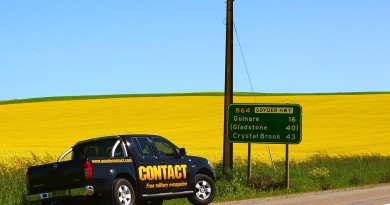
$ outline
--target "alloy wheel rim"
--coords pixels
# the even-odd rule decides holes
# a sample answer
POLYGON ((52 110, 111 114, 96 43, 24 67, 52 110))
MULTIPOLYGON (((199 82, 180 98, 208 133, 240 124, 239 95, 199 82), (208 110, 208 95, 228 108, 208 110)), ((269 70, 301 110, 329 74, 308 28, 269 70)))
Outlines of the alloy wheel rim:
POLYGON ((195 187, 196 191, 196 195, 198 199, 203 200, 205 200, 209 198, 212 192, 212 190, 210 184, 206 181, 202 180, 197 183, 195 187))
POLYGON ((130 190, 127 186, 123 185, 121 185, 118 190, 118 198, 121 204, 125 205, 129 205, 131 201, 131 194, 130 190))

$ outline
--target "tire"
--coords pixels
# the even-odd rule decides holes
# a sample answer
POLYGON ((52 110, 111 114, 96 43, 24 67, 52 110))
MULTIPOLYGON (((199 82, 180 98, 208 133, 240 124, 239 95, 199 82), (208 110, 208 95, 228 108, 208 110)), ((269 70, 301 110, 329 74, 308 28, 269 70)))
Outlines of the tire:
POLYGON ((188 199, 192 204, 199 205, 205 205, 211 203, 215 196, 215 184, 214 182, 209 176, 201 174, 197 174, 195 178, 195 182, 194 193, 192 196, 188 197, 188 199))
POLYGON ((113 183, 113 197, 114 205, 134 205, 135 203, 135 193, 133 187, 129 181, 125 179, 119 178, 120 179, 116 179, 113 183))

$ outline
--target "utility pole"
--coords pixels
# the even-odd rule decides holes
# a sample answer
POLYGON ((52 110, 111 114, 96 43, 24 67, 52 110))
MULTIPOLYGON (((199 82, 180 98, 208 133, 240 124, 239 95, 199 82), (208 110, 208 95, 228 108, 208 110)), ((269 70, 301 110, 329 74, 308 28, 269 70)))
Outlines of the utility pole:
POLYGON ((228 118, 228 106, 233 103, 233 0, 227 0, 226 28, 226 47, 225 70, 225 86, 224 109, 225 107, 224 114, 224 125, 223 148, 223 171, 225 174, 227 170, 233 168, 233 143, 228 141, 227 133, 228 125, 227 126, 228 118))

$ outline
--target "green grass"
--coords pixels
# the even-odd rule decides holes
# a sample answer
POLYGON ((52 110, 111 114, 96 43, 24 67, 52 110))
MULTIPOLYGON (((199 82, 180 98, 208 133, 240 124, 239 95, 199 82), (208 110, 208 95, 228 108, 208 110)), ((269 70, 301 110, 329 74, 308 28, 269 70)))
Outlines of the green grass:
POLYGON ((50 163, 56 160, 54 157, 48 154, 43 157, 39 157, 31 153, 31 157, 28 158, 24 157, 15 157, 11 163, 11 169, 9 164, 4 164, 0 162, 0 201, 2 205, 22 205, 27 204, 24 197, 27 192, 25 175, 28 167, 36 165, 50 163))
MULTIPOLYGON (((36 98, 20 99, 16 99, 0 101, 0 105, 10 104, 29 103, 39 102, 62 101, 79 100, 100 99, 117 98, 140 97, 161 97, 184 96, 222 96, 225 94, 222 92, 193 92, 191 93, 167 93, 145 94, 127 94, 105 95, 96 95, 74 96, 66 96, 44 97, 36 98)), ((354 95, 367 94, 365 95, 372 94, 390 94, 390 92, 348 92, 326 93, 264 93, 254 92, 256 93, 248 92, 234 92, 234 96, 283 96, 306 95, 354 95)))
MULTIPOLYGON (((285 168, 284 162, 275 162, 275 170, 269 165, 258 162, 252 163, 252 177, 248 184, 246 175, 247 169, 245 161, 235 162, 234 169, 230 171, 226 174, 222 174, 222 164, 218 164, 214 165, 217 175, 217 181, 216 183, 217 193, 215 201, 224 201, 273 196, 333 189, 352 187, 385 183, 390 183, 390 156, 381 156, 377 155, 363 156, 341 156, 336 158, 322 155, 317 155, 304 162, 294 162, 290 163, 290 189, 286 190, 284 187, 284 172, 285 168)), ((23 196, 26 192, 25 183, 25 171, 27 167, 32 165, 52 162, 54 158, 50 156, 43 158, 37 158, 34 154, 32 158, 26 159, 15 159, 15 163, 22 163, 19 168, 11 171, 5 169, 4 165, 0 164, 0 201, 5 205, 22 205, 27 204, 23 196)), ((164 205, 176 205, 189 204, 186 199, 165 200, 164 205)))

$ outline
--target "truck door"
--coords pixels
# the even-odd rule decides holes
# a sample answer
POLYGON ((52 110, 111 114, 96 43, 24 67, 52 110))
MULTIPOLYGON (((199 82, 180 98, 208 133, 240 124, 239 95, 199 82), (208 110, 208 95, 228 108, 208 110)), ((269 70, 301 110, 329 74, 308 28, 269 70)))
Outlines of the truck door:
POLYGON ((141 194, 148 194, 159 193, 159 190, 155 188, 155 182, 156 182, 153 171, 153 167, 159 164, 159 161, 153 149, 149 138, 145 137, 138 137, 133 139, 138 156, 136 161, 137 175, 138 184, 138 188, 141 194))
POLYGON ((160 165, 162 169, 162 177, 163 179, 160 186, 165 186, 164 191, 169 192, 175 192, 179 191, 188 190, 188 185, 189 187, 188 181, 191 173, 189 173, 190 167, 187 167, 188 161, 186 156, 180 156, 178 148, 173 144, 169 141, 163 138, 157 137, 152 137, 152 141, 157 154, 160 165))

